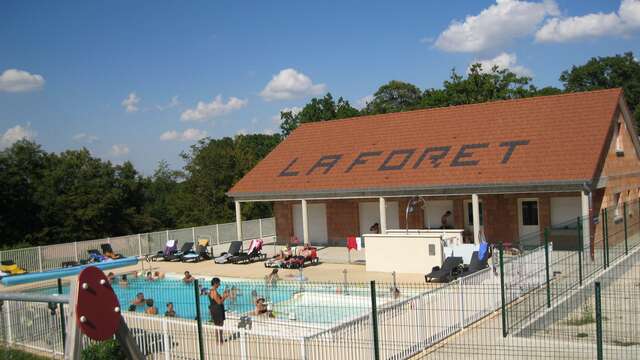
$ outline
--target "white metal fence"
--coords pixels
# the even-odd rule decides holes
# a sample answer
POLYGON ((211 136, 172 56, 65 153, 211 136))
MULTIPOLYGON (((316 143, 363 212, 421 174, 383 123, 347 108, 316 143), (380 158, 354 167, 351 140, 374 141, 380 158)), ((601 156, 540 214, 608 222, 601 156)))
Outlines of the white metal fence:
MULTIPOLYGON (((12 260, 19 266, 30 272, 42 271, 61 267, 63 262, 76 261, 87 258, 89 249, 100 249, 101 244, 110 243, 115 252, 128 256, 142 256, 155 253, 163 249, 167 240, 172 239, 176 240, 180 243, 191 241, 195 242, 201 238, 208 238, 212 246, 231 242, 237 240, 236 223, 225 223, 180 229, 160 231, 156 232, 74 242, 70 243, 41 246, 0 251, 0 260, 12 260)), ((244 221, 242 225, 243 233, 243 240, 275 236, 275 218, 270 218, 244 221)))

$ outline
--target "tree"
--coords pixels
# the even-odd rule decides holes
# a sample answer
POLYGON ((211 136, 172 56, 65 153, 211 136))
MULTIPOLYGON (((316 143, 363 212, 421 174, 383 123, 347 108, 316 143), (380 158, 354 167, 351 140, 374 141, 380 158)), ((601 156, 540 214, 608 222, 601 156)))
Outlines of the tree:
POLYGON ((282 135, 287 136, 302 123, 332 120, 353 117, 359 115, 359 111, 351 106, 349 102, 341 97, 336 102, 329 92, 322 98, 314 98, 307 104, 303 108, 299 113, 294 114, 290 111, 286 112, 281 112, 281 117, 282 121, 281 125, 282 135))
POLYGON ((146 202, 145 211, 150 219, 154 220, 153 229, 166 228, 172 228, 176 227, 176 221, 173 206, 180 181, 185 175, 181 172, 170 169, 169 165, 165 160, 161 160, 158 165, 153 175, 145 180, 146 188, 146 202))
POLYGON ((416 86, 412 84, 395 80, 393 80, 382 86, 374 93, 374 99, 365 106, 364 112, 368 114, 380 114, 404 111, 416 109, 420 107, 423 94, 421 90, 416 86))
POLYGON ((629 107, 635 118, 638 127, 640 123, 640 82, 640 63, 634 57, 633 52, 628 52, 623 55, 619 55, 604 57, 593 57, 586 64, 579 66, 572 66, 571 70, 566 70, 561 73, 560 80, 564 86, 566 91, 573 92, 612 88, 619 87, 623 88, 626 100, 629 107))
MULTIPOLYGON (((530 84, 531 78, 517 75, 507 69, 501 69, 496 66, 487 72, 482 70, 482 64, 473 64, 470 68, 466 78, 452 70, 450 79, 445 81, 442 89, 429 89, 425 91, 422 102, 422 107, 436 107, 478 103, 496 100, 513 99, 533 96, 537 95, 537 90, 534 86, 530 84)), ((545 92, 551 91, 547 87, 545 92)))

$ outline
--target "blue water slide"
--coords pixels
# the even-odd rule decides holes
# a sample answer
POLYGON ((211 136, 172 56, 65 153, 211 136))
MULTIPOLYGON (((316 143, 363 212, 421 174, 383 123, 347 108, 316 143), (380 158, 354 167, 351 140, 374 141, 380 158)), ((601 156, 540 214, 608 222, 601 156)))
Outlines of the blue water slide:
POLYGON ((138 260, 136 257, 128 257, 120 259, 103 261, 103 262, 87 264, 64 268, 55 269, 42 272, 29 273, 20 275, 8 276, 2 278, 1 283, 6 286, 9 286, 59 278, 76 275, 85 268, 90 266, 94 266, 102 270, 107 270, 137 264, 138 260))

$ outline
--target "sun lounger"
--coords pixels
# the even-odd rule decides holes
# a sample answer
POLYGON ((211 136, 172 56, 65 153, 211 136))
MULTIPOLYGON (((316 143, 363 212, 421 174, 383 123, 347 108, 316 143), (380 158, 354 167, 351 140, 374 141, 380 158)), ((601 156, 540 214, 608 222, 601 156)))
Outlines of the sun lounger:
POLYGON ((172 239, 171 240, 167 240, 167 241, 163 250, 162 251, 158 251, 157 253, 153 255, 147 256, 147 260, 150 261, 166 260, 166 258, 170 256, 175 254, 178 250, 177 249, 177 241, 172 239))
POLYGON ((239 264, 244 263, 250 263, 256 261, 262 261, 266 260, 266 254, 262 253, 263 241, 262 239, 253 239, 248 252, 242 252, 236 256, 229 258, 228 262, 239 264))
POLYGON ((182 246, 180 250, 170 255, 165 257, 165 261, 182 261, 184 255, 194 252, 193 251, 193 247, 194 243, 192 242, 187 242, 182 245, 182 246))
POLYGON ((242 241, 232 241, 230 244, 228 252, 224 252, 219 256, 214 259, 215 263, 221 264, 228 263, 230 258, 237 256, 241 253, 242 247, 242 241))
POLYGON ((185 254, 182 258, 182 262, 198 262, 202 260, 210 260, 211 257, 208 251, 208 247, 209 241, 208 239, 200 239, 196 247, 196 251, 185 254))
POLYGON ((290 259, 284 262, 283 267, 291 269, 296 269, 304 267, 308 265, 315 265, 319 263, 319 258, 317 255, 317 248, 313 247, 306 247, 301 251, 307 251, 310 253, 306 256, 300 255, 294 256, 290 259))
POLYGON ((471 260, 469 265, 464 267, 463 274, 462 272, 461 276, 466 276, 487 268, 488 268, 488 258, 483 259, 485 260, 481 260, 480 261, 479 256, 477 251, 474 251, 472 255, 471 260))
POLYGON ((450 256, 445 259, 443 263, 442 267, 435 266, 430 273, 425 275, 425 282, 431 282, 435 281, 438 282, 449 282, 457 277, 461 271, 461 266, 463 265, 463 261, 462 257, 454 257, 450 256))

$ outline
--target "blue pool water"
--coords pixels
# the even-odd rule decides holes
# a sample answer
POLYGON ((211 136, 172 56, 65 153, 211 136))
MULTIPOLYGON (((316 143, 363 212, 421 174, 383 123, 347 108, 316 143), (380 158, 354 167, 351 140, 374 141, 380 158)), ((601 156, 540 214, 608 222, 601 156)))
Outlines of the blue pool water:
MULTIPOLYGON (((236 288, 237 296, 226 301, 225 308, 230 314, 241 315, 254 311, 255 307, 253 292, 268 301, 277 318, 320 324, 327 324, 364 314, 370 307, 366 289, 359 290, 351 289, 349 296, 340 294, 338 285, 311 285, 281 281, 275 286, 268 286, 262 281, 251 281, 247 280, 229 281, 222 280, 222 284, 219 290, 221 294, 226 289, 236 288)), ((192 319, 196 318, 196 291, 193 283, 186 284, 180 280, 164 279, 153 281, 130 277, 127 287, 115 282, 113 288, 119 300, 122 309, 126 310, 139 292, 144 294, 145 299, 152 299, 160 315, 164 315, 167 302, 173 302, 177 317, 192 319)), ((198 295, 202 317, 206 320, 210 320, 208 290, 210 286, 210 279, 198 279, 204 287, 203 293, 198 295)), ((56 288, 43 288, 34 291, 49 294, 58 293, 56 288)), ((143 312, 146 306, 140 305, 135 307, 137 312, 143 312)), ((68 294, 69 288, 65 286, 62 293, 68 294)))

